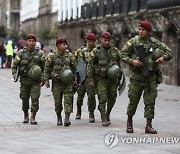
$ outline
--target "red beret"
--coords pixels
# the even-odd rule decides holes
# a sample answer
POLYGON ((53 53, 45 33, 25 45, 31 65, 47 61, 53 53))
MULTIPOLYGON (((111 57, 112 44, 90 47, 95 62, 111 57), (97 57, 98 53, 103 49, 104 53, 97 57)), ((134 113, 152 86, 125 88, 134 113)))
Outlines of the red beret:
POLYGON ((64 43, 68 44, 67 43, 66 39, 58 38, 56 41, 56 45, 59 44, 64 43))
POLYGON ((27 40, 30 39, 34 39, 36 42, 36 36, 33 34, 28 34, 26 38, 27 40))
POLYGON ((85 38, 88 40, 91 40, 96 41, 96 35, 93 33, 88 33, 85 38))
POLYGON ((142 21, 139 23, 139 27, 143 27, 145 29, 150 32, 152 31, 152 27, 150 22, 148 21, 142 21))
POLYGON ((107 32, 103 32, 101 35, 101 37, 108 38, 106 39, 111 39, 112 37, 111 33, 107 32))

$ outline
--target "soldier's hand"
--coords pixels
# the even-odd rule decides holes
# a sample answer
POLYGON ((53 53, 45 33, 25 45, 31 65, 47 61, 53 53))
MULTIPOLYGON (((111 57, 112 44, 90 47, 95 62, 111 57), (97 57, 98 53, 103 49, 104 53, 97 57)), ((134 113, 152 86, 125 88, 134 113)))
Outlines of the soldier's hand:
POLYGON ((13 78, 15 81, 16 75, 16 74, 13 74, 13 78))
POLYGON ((50 85, 48 81, 45 81, 45 86, 48 88, 50 88, 50 85))
POLYGON ((44 86, 45 82, 42 78, 41 82, 41 86, 44 86))
POLYGON ((157 64, 161 64, 165 61, 164 57, 161 57, 157 59, 156 62, 157 64))
POLYGON ((132 64, 136 67, 138 68, 142 67, 142 62, 138 60, 133 60, 132 64))
POLYGON ((95 87, 95 83, 93 82, 89 82, 89 86, 91 86, 95 87))

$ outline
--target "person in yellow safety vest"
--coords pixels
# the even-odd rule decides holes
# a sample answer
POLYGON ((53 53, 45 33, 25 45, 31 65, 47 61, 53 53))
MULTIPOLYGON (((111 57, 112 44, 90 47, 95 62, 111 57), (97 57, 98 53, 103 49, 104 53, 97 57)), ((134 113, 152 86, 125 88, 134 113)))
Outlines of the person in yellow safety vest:
POLYGON ((13 55, 13 49, 12 42, 10 39, 7 43, 6 50, 7 61, 6 62, 6 68, 11 68, 11 64, 13 55))

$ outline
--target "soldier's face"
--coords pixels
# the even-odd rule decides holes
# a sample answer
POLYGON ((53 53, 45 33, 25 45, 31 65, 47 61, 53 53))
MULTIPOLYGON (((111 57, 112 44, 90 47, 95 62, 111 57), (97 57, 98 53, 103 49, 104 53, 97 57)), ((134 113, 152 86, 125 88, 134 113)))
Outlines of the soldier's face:
POLYGON ((67 48, 67 44, 65 43, 59 43, 61 44, 57 44, 58 51, 61 53, 64 53, 65 52, 67 48))
POLYGON ((95 46, 95 42, 97 41, 90 40, 86 40, 87 44, 89 48, 94 48, 95 46))
POLYGON ((110 46, 110 42, 111 40, 107 38, 101 37, 100 41, 102 46, 106 48, 108 48, 110 46))
POLYGON ((36 41, 33 39, 29 39, 26 41, 27 49, 30 51, 34 51, 36 45, 36 41))
POLYGON ((148 31, 142 27, 139 27, 139 35, 141 38, 145 38, 149 37, 149 31, 148 31))

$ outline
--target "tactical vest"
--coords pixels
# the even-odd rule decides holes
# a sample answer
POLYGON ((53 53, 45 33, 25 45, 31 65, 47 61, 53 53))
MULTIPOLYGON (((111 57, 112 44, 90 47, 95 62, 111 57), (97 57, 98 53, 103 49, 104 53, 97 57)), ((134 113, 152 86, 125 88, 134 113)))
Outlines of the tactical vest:
POLYGON ((53 79, 57 78, 55 79, 60 79, 60 76, 65 69, 70 69, 70 60, 69 53, 65 54, 67 53, 65 53, 64 57, 60 57, 59 55, 55 54, 53 59, 52 62, 53 63, 52 66, 51 78, 53 79))
POLYGON ((30 54, 28 54, 28 52, 26 48, 25 47, 22 51, 21 57, 20 68, 21 76, 26 76, 28 75, 28 71, 30 70, 33 65, 39 65, 40 63, 40 58, 39 49, 37 49, 30 54), (32 58, 33 56, 33 60, 32 58))
POLYGON ((108 78, 107 73, 108 69, 114 64, 117 64, 117 52, 116 54, 113 48, 109 48, 111 49, 107 51, 104 51, 106 50, 99 47, 97 47, 97 57, 95 59, 97 67, 95 67, 95 73, 98 77, 103 78, 108 78))

